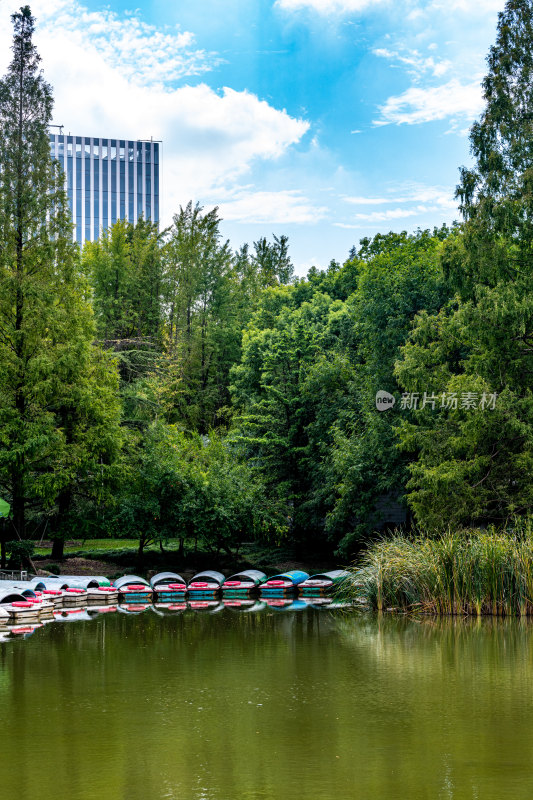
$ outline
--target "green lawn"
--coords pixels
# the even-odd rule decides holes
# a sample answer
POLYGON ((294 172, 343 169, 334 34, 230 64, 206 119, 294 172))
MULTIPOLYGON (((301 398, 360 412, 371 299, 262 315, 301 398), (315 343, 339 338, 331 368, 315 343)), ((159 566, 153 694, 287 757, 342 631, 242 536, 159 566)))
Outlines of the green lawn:
MULTIPOLYGON (((75 544, 66 543, 65 550, 66 554, 82 551, 101 551, 130 550, 135 551, 138 547, 138 539, 121 539, 112 539, 76 540, 75 544)), ((178 539, 169 540, 164 544, 165 550, 171 550, 178 549, 178 539)), ((39 555, 48 555, 50 552, 50 546, 44 547, 36 546, 35 553, 39 555)), ((159 550, 158 545, 152 546, 147 550, 154 549, 159 550)))

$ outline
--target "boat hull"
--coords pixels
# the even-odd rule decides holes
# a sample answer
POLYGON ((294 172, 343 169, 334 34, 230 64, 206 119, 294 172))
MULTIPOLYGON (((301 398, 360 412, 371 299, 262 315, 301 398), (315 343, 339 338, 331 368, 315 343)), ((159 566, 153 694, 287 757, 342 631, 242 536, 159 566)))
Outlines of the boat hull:
POLYGON ((176 601, 184 600, 187 594, 186 590, 175 591, 171 590, 156 590, 157 603, 170 603, 176 601))
POLYGON ((333 583, 329 584, 331 585, 318 587, 312 586, 305 587, 305 586, 300 587, 300 593, 302 597, 326 597, 330 596, 333 592, 333 583))
POLYGON ((250 598, 258 595, 258 591, 256 587, 253 586, 249 588, 233 589, 223 589, 223 599, 240 598, 250 598))
POLYGON ((199 591, 201 590, 193 590, 189 589, 188 597, 190 601, 210 600, 219 600, 220 590, 218 587, 218 589, 209 591, 207 590, 199 591))
POLYGON ((298 592, 298 586, 290 585, 285 587, 262 587, 260 591, 260 596, 264 598, 295 598, 298 592))
POLYGON ((151 602, 153 594, 151 590, 146 592, 142 591, 129 591, 125 590, 125 591, 120 592, 120 601, 127 604, 135 604, 139 603, 142 604, 151 602))

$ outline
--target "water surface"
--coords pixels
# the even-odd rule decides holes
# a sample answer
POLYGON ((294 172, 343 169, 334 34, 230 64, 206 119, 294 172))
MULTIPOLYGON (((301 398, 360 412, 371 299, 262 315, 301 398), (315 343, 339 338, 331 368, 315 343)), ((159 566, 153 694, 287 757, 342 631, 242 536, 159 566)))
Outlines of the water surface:
POLYGON ((26 640, 0 644, 1 764, 0 798, 7 800, 54 798, 58 800, 162 800, 272 800, 284 797, 377 800, 453 798, 530 800, 533 793, 533 626, 515 621, 413 621, 391 618, 382 619, 326 610, 240 612, 226 609, 218 613, 184 613, 162 617, 149 610, 137 616, 113 613, 91 620, 48 624, 26 640))

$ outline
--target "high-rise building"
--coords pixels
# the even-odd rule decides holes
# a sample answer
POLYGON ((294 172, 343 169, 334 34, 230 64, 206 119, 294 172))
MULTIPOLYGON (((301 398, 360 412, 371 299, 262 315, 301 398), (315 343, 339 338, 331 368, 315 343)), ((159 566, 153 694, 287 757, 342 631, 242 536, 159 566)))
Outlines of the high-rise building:
POLYGON ((141 217, 159 223, 159 143, 152 141, 135 141, 115 139, 84 137, 50 133, 51 154, 63 167, 66 178, 66 187, 74 225, 74 240, 80 244, 97 239, 102 229, 114 224, 119 218, 135 223, 141 217))

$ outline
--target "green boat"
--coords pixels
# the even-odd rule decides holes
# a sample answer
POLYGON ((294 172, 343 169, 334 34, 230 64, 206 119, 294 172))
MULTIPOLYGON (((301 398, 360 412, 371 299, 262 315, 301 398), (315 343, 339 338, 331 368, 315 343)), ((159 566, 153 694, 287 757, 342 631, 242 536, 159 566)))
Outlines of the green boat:
POLYGON ((222 586, 223 594, 224 598, 230 598, 249 597, 267 578, 266 574, 258 570, 251 569, 239 572, 231 576, 225 580, 222 586))
POLYGON ((332 594, 336 589, 340 587, 343 582, 350 578, 350 574, 345 570, 340 569, 316 574, 311 576, 305 581, 299 585, 299 592, 303 597, 322 596, 332 594))

